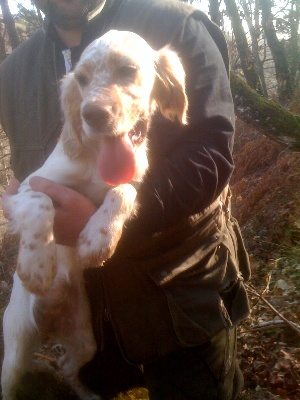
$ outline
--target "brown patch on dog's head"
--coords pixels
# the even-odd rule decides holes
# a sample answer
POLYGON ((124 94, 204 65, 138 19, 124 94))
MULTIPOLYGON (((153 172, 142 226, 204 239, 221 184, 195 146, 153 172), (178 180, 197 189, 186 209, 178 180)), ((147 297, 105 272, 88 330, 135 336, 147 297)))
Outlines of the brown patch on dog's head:
POLYGON ((61 137, 65 153, 71 158, 74 158, 80 154, 82 150, 82 126, 80 108, 82 99, 81 94, 79 90, 78 85, 73 72, 71 72, 63 78, 61 85, 61 105, 64 117, 64 124, 61 137))
POLYGON ((173 51, 166 47, 158 51, 158 56, 155 64, 156 70, 156 78, 152 94, 153 98, 158 105, 162 114, 167 118, 171 120, 177 120, 183 124, 187 124, 187 114, 188 102, 185 87, 185 73, 181 62, 177 54, 173 51))

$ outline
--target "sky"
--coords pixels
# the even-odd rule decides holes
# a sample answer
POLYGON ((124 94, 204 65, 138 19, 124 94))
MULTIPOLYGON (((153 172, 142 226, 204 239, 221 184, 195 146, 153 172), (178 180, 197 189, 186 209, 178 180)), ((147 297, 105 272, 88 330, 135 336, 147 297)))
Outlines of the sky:
POLYGON ((18 4, 21 4, 25 7, 29 9, 31 8, 31 5, 30 0, 21 0, 23 1, 17 0, 8 0, 8 3, 10 11, 12 14, 16 14, 18 11, 18 4))
POLYGON ((30 0, 8 0, 9 7, 12 14, 14 14, 18 12, 18 8, 17 5, 20 4, 21 4, 26 8, 30 9, 32 7, 31 4, 30 0))

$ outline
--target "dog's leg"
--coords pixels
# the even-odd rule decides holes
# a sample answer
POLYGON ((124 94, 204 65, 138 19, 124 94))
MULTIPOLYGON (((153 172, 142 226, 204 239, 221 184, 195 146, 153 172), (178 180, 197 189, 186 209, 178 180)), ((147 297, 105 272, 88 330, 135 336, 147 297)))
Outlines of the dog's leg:
POLYGON ((91 313, 82 274, 80 270, 78 270, 79 274, 71 276, 74 288, 72 297, 72 303, 67 309, 68 317, 74 321, 71 330, 68 335, 63 335, 61 342, 65 349, 65 353, 59 360, 58 364, 62 370, 64 375, 81 400, 100 400, 101 397, 90 391, 81 383, 78 377, 79 369, 93 358, 96 352, 97 348, 96 342, 93 333, 91 322, 91 313))
POLYGON ((56 253, 53 232, 54 209, 51 199, 47 196, 41 193, 37 193, 32 190, 26 185, 22 185, 18 194, 5 198, 5 206, 8 211, 10 218, 10 226, 12 231, 20 233, 20 245, 18 257, 17 273, 28 291, 34 294, 43 295, 47 291, 51 284, 56 273, 56 253))
POLYGON ((101 398, 93 393, 92 393, 81 384, 78 378, 79 369, 92 359, 97 349, 96 342, 93 333, 91 322, 91 313, 84 282, 82 270, 79 266, 78 259, 75 249, 68 247, 57 245, 58 272, 53 283, 45 296, 37 299, 34 306, 33 313, 38 329, 52 342, 61 344, 65 351, 64 355, 59 358, 58 365, 61 369, 66 379, 82 400, 97 400, 101 398))
POLYGON ((126 184, 115 187, 108 191, 103 203, 96 213, 90 219, 88 223, 80 235, 78 242, 78 252, 83 264, 87 266, 94 265, 101 265, 107 259, 111 257, 115 250, 122 233, 123 227, 126 220, 130 218, 134 210, 136 194, 136 189, 130 184, 126 184))
POLYGON ((3 320, 4 348, 4 357, 2 369, 2 375, 1 379, 3 400, 11 400, 15 399, 15 393, 18 385, 23 375, 27 371, 32 371, 34 364, 32 360, 32 355, 33 351, 39 348, 41 344, 41 339, 32 318, 31 308, 34 301, 34 296, 27 292, 16 273, 14 276, 14 283, 9 304, 5 312, 3 320))
POLYGON ((101 396, 92 392, 82 384, 78 377, 79 369, 92 359, 96 351, 96 343, 93 334, 89 318, 85 318, 83 313, 84 311, 81 303, 78 312, 78 329, 74 330, 69 337, 65 337, 62 341, 62 344, 65 349, 65 354, 59 359, 58 366, 61 368, 66 379, 77 394, 81 400, 101 400, 101 396))
POLYGON ((73 315, 68 315, 73 319, 74 327, 69 335, 64 335, 61 341, 62 344, 65 349, 65 354, 59 359, 58 364, 67 380, 75 391, 81 400, 100 400, 101 397, 87 389, 80 381, 78 377, 79 370, 82 367, 93 358, 96 352, 97 348, 96 342, 93 333, 91 322, 91 316, 88 301, 83 283, 82 281, 78 287, 78 298, 74 300, 77 304, 72 303, 72 309, 73 315))

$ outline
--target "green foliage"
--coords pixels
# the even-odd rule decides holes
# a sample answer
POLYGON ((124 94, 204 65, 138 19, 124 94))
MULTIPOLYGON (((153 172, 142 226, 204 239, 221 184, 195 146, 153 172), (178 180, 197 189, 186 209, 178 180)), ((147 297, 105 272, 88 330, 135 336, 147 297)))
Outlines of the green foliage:
POLYGON ((21 40, 22 41, 26 39, 32 35, 40 26, 41 28, 42 21, 41 17, 37 14, 36 9, 27 10, 24 6, 20 5, 18 5, 19 11, 16 17, 15 22, 17 31, 19 36, 21 40))

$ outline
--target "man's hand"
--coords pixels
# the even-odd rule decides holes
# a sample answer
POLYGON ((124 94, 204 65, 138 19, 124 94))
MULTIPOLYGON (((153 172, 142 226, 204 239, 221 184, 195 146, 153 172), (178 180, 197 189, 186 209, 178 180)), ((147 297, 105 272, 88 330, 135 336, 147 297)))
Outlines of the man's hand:
MULTIPOLYGON (((38 176, 30 178, 30 185, 33 190, 42 192, 49 196, 52 200, 55 208, 54 231, 56 242, 59 244, 70 246, 76 246, 78 237, 80 233, 97 209, 93 203, 81 194, 71 189, 65 187, 47 179, 38 176)), ((2 198, 6 196, 17 194, 20 183, 17 179, 12 178, 7 187, 5 193, 3 193, 2 198)), ((3 206, 3 214, 5 218, 10 219, 9 212, 3 206)))
POLYGON ((30 185, 33 190, 41 192, 47 195, 52 199, 55 209, 54 232, 56 243, 68 246, 76 246, 78 237, 80 233, 97 209, 93 203, 85 197, 79 193, 56 183, 45 178, 34 176, 29 181, 30 185))

